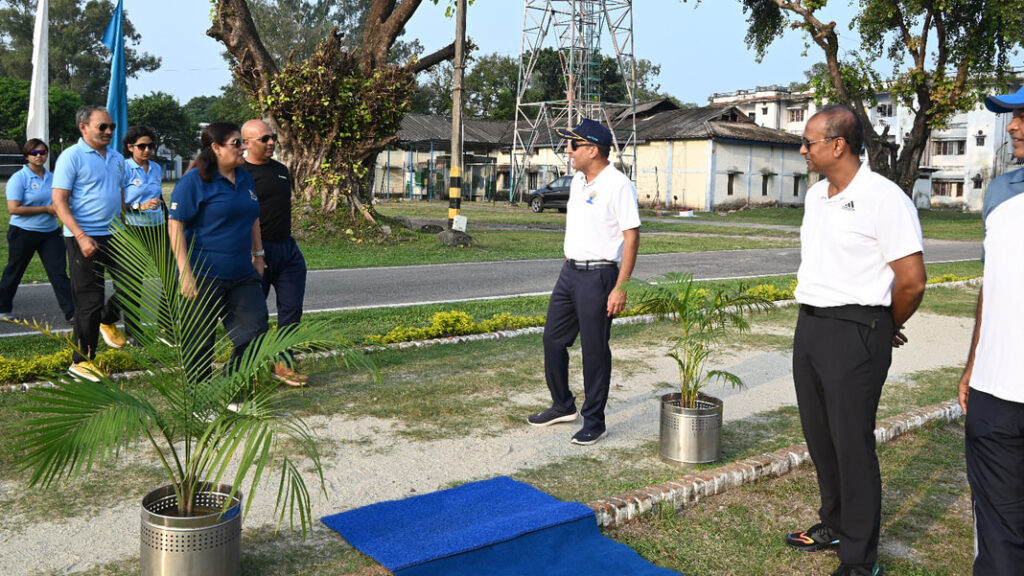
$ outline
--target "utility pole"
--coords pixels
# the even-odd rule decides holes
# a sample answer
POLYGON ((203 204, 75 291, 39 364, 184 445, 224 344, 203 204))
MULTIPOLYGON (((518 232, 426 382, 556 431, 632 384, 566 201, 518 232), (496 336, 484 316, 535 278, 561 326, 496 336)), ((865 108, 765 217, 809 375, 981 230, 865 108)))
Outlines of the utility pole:
POLYGON ((448 228, 452 229, 455 217, 459 215, 461 206, 461 200, 463 156, 462 118, 464 95, 463 85, 465 64, 466 0, 457 0, 456 33, 453 81, 453 93, 451 151, 451 159, 449 193, 449 209, 448 228))
POLYGON ((464 97, 464 90, 463 86, 465 63, 466 15, 467 0, 457 0, 455 55, 453 67, 452 124, 450 169, 449 182, 449 206, 448 227, 438 235, 439 239, 447 245, 472 245, 473 241, 472 237, 465 233, 465 219, 460 217, 463 161, 463 121, 462 117, 464 97))

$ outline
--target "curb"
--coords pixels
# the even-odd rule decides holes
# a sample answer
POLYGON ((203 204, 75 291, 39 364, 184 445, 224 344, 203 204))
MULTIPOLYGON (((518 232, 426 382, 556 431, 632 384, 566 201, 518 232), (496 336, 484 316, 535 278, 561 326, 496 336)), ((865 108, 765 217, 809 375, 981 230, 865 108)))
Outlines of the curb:
MULTIPOLYGON (((802 464, 811 461, 805 442, 768 453, 730 463, 717 468, 686 474, 674 480, 644 487, 616 496, 597 500, 587 504, 595 513, 599 527, 611 527, 631 521, 663 505, 669 505, 678 510, 699 502, 701 498, 716 495, 751 483, 759 479, 784 476, 802 464)), ((952 421, 964 415, 956 399, 927 407, 915 409, 883 420, 875 428, 876 444, 884 444, 931 421, 952 421)))

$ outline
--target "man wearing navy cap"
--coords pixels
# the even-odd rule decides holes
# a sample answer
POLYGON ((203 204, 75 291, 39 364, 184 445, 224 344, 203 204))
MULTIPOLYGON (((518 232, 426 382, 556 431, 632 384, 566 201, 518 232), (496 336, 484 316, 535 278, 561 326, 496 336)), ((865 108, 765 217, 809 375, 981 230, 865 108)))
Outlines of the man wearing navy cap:
POLYGON ((626 293, 624 286, 632 273, 638 249, 640 223, 635 186, 608 161, 612 140, 611 132, 598 122, 586 119, 572 130, 557 129, 557 133, 568 140, 568 151, 576 171, 570 187, 564 243, 565 261, 550 299, 543 337, 546 381, 552 397, 552 406, 543 412, 529 416, 528 421, 533 427, 575 421, 582 412, 584 426, 570 439, 573 444, 592 445, 606 433, 605 410, 610 385, 611 367, 610 332, 613 316, 625 309, 626 293), (568 383, 568 349, 579 335, 581 341, 585 400, 579 413, 568 383))
MULTIPOLYGON (((974 575, 998 576, 1020 574, 1024 563, 1024 499, 1022 495, 1024 472, 1024 381, 1020 374, 1020 358, 1024 348, 1024 301, 1020 297, 1020 288, 1024 283, 1024 268, 1021 264, 1024 251, 1024 229, 1019 225, 1024 217, 1024 170, 1016 170, 996 177, 987 188, 983 204, 984 240, 983 247, 984 279, 977 306, 976 324, 967 363, 959 384, 959 402, 966 414, 965 449, 968 479, 972 490, 975 537, 974 575)), ((987 97, 984 104, 994 113, 1013 113, 1008 127, 1013 158, 1024 159, 1024 92, 1024 88, 1013 94, 987 97)))

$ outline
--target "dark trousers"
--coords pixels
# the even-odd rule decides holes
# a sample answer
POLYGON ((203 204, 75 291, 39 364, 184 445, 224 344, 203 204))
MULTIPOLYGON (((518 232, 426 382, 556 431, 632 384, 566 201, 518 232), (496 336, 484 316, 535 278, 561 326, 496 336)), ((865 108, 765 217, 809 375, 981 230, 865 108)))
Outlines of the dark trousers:
POLYGON ((120 315, 117 303, 117 286, 121 271, 110 251, 111 235, 90 237, 99 245, 97 251, 89 258, 84 257, 76 239, 69 237, 65 237, 65 245, 68 253, 70 277, 74 303, 76 311, 74 324, 73 339, 78 349, 73 352, 73 362, 77 363, 95 358, 99 335, 99 324, 116 324, 120 315), (114 294, 105 301, 104 275, 106 270, 110 271, 114 281, 114 294))
POLYGON ((543 336, 546 381, 555 406, 567 411, 575 410, 575 399, 569 388, 568 375, 569 358, 567 349, 579 335, 581 342, 585 399, 581 411, 584 418, 584 429, 595 432, 605 432, 605 412, 610 384, 612 358, 609 343, 612 321, 607 312, 607 299, 617 280, 619 268, 613 267, 590 270, 578 270, 565 262, 550 298, 543 336))
POLYGON ((33 255, 38 254, 65 319, 69 319, 74 316, 75 308, 71 291, 71 284, 67 272, 67 258, 60 228, 49 232, 26 230, 16 226, 10 226, 7 235, 9 258, 0 280, 0 313, 11 313, 13 306, 13 301, 25 271, 30 263, 33 255))
POLYGON ((286 241, 277 242, 264 240, 263 245, 267 267, 262 278, 262 286, 264 297, 268 296, 272 286, 275 290, 279 328, 299 323, 302 317, 307 268, 306 262, 294 239, 289 237, 286 241))
MULTIPOLYGON (((123 314, 126 335, 137 339, 143 333, 140 324, 149 320, 155 303, 158 324, 166 335, 173 331, 169 305, 162 291, 156 292, 164 287, 153 286, 153 293, 144 292, 143 300, 147 301, 145 305, 140 305, 125 289, 118 290, 119 306, 123 314)), ((164 259, 173 259, 166 224, 145 227, 126 225, 127 229, 136 237, 142 239, 151 258, 161 267, 164 259)), ((140 287, 149 285, 144 278, 132 278, 133 285, 140 287)), ((115 255, 115 259, 120 259, 121 255, 115 255)))
MULTIPOLYGON (((1024 574, 1024 475, 1024 404, 1005 400, 971 388, 965 426, 967 475, 972 492, 975 526, 975 557, 973 575, 978 576, 1008 576, 1024 574)), ((1015 379, 1019 375, 1007 375, 1015 379)))
POLYGON ((876 412, 882 388, 891 362, 893 327, 891 315, 885 310, 875 314, 875 327, 852 321, 812 316, 802 309, 799 314, 794 340, 793 373, 800 417, 805 439, 817 472, 821 500, 820 517, 822 523, 839 533, 839 558, 843 564, 871 566, 876 562, 881 516, 881 480, 875 445, 876 412))
POLYGON ((197 303, 198 308, 186 312, 186 322, 196 327, 193 331, 182 335, 183 341, 182 346, 189 382, 194 386, 210 378, 215 350, 216 321, 221 321, 234 347, 225 369, 231 371, 242 358, 248 345, 257 337, 267 331, 268 310, 261 289, 261 278, 254 272, 250 275, 237 279, 227 280, 208 277, 197 277, 198 295, 192 302, 197 303), (193 325, 189 317, 197 319, 193 325))

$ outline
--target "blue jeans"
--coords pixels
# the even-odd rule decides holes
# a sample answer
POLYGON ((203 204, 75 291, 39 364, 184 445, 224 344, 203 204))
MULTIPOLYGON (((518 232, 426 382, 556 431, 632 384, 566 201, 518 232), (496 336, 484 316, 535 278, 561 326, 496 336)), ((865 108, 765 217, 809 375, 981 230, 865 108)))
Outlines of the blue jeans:
POLYGON ((278 317, 278 328, 283 329, 299 323, 302 317, 307 268, 306 262, 294 238, 290 237, 280 242, 263 240, 263 245, 267 267, 262 278, 262 286, 264 298, 268 296, 272 285, 275 292, 278 317))

